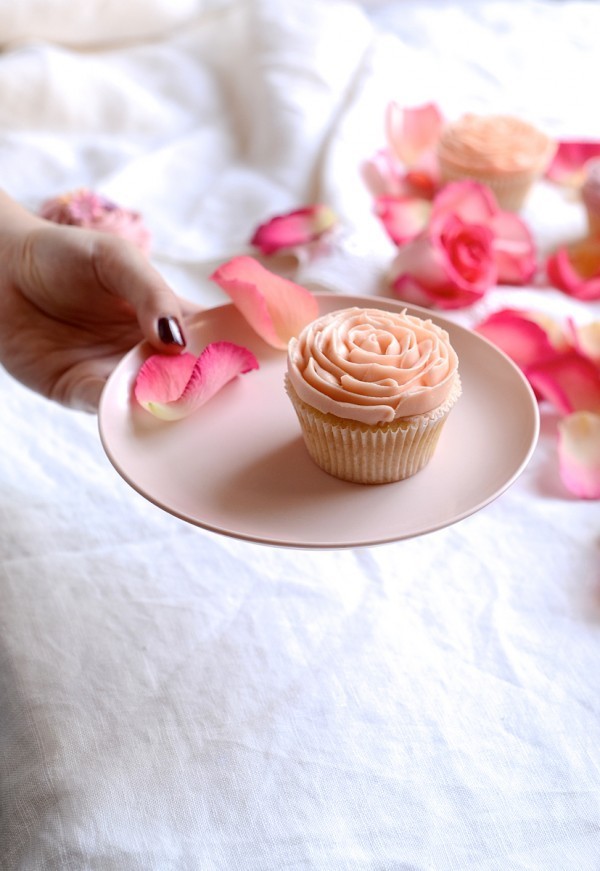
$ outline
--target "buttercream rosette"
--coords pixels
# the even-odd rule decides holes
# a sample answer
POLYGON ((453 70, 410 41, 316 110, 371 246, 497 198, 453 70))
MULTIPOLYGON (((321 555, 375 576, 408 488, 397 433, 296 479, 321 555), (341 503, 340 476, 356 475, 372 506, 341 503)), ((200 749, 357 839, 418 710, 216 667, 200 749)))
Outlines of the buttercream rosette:
POLYGON ((430 461, 448 414, 461 393, 457 356, 446 331, 434 323, 403 311, 391 312, 373 308, 352 307, 325 314, 308 325, 289 343, 286 389, 297 414, 308 453, 321 468, 338 478, 364 484, 387 483, 412 476, 430 461))
POLYGON ((534 182, 542 176, 550 164, 556 150, 556 142, 533 125, 519 118, 508 115, 480 115, 469 112, 443 130, 437 145, 437 156, 443 182, 471 179, 486 185, 492 189, 501 208, 510 211, 518 211, 522 206, 534 182))

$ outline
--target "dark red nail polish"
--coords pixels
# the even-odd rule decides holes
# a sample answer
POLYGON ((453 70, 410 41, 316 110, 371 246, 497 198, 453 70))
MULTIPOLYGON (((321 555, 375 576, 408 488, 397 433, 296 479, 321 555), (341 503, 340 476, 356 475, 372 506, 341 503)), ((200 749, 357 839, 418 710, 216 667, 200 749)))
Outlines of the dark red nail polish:
POLYGON ((158 333, 160 340, 166 344, 173 344, 183 347, 186 345, 181 328, 176 318, 170 317, 161 317, 158 321, 158 333))

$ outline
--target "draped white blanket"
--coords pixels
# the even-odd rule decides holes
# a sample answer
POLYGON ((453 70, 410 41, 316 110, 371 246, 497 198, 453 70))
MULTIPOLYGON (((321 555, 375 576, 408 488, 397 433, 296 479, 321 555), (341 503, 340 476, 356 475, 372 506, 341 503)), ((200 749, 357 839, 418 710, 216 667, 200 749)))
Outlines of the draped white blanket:
MULTIPOLYGON (((514 486, 485 510, 449 528, 418 539, 370 549, 294 552, 245 543, 192 528, 147 503, 120 479, 101 450, 95 420, 47 403, 0 372, 2 403, 0 477, 0 869, 134 871, 317 869, 328 871, 535 869, 595 871, 600 867, 600 508, 568 496, 557 476, 554 417, 545 413, 534 459, 514 486)), ((383 108, 392 97, 407 106, 434 99, 449 118, 468 110, 516 112, 558 136, 600 138, 598 109, 600 6, 591 2, 397 0, 357 5, 336 0, 87 0, 0 0, 0 184, 32 209, 46 197, 86 184, 143 213, 154 235, 153 260, 178 291, 207 306, 225 299, 206 278, 217 262, 245 250, 253 228, 266 217, 312 201, 328 202, 339 214, 345 233, 337 252, 299 271, 301 281, 323 280, 337 291, 373 293, 392 252, 373 216, 357 166, 383 142, 383 108)), ((496 289, 477 308, 453 316, 468 326, 499 305, 533 307, 582 321, 600 317, 600 306, 577 304, 555 290, 496 289)), ((582 207, 541 186, 524 213, 542 247, 583 231, 582 207)))

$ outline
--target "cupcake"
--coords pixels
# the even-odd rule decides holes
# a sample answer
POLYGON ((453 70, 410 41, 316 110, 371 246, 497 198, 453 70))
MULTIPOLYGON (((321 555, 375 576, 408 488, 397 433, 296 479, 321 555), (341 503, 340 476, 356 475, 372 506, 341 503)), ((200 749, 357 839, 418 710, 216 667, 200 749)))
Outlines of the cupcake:
POLYGON ((488 186, 494 192, 501 209, 518 212, 534 182, 544 174, 554 154, 556 143, 529 123, 508 115, 481 116, 473 114, 468 114, 445 128, 440 137, 437 152, 441 177, 444 182, 466 179, 472 179, 488 186))
POLYGON ((352 307, 325 314, 306 326, 289 344, 285 383, 287 392, 296 412, 309 455, 320 468, 337 478, 364 484, 386 483, 404 479, 415 474, 429 462, 448 414, 461 393, 457 355, 450 343, 447 332, 433 323, 405 312, 391 312, 373 308, 352 307))
POLYGON ((589 161, 586 165, 584 180, 581 189, 581 197, 585 207, 587 215, 588 227, 590 236, 600 237, 600 157, 589 161))

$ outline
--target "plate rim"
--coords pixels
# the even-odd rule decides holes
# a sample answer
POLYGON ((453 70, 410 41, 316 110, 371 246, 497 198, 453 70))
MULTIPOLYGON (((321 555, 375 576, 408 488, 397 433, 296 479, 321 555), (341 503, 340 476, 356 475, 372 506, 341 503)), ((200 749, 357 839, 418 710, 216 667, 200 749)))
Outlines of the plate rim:
MULTIPOLYGON (((437 311, 392 298, 375 295, 345 294, 337 293, 326 287, 321 290, 311 285, 311 290, 317 298, 331 301, 340 300, 340 308, 355 305, 366 307, 380 307, 391 311, 405 310, 424 319, 429 319, 443 328, 465 334, 486 346, 488 350, 500 357, 527 394, 532 415, 530 420, 531 432, 527 449, 513 472, 495 491, 468 508, 447 519, 441 519, 416 532, 400 533, 378 537, 368 536, 361 540, 317 542, 284 540, 263 534, 254 534, 237 530, 194 517, 166 505, 133 480, 113 454, 106 433, 106 407, 110 391, 131 358, 140 354, 146 356, 157 351, 145 340, 139 342, 124 355, 108 378, 100 399, 97 422, 101 445, 110 463, 122 479, 140 496, 166 513, 197 528, 240 541, 268 546, 302 550, 345 550, 351 548, 371 547, 418 538, 451 526, 477 513, 492 503, 510 488, 528 465, 539 440, 540 416, 537 400, 531 386, 518 366, 506 353, 473 329, 448 319, 437 311)), ((195 325, 199 328, 206 315, 217 316, 227 310, 237 310, 233 302, 225 302, 220 305, 202 308, 187 321, 187 330, 193 332, 195 325)))

